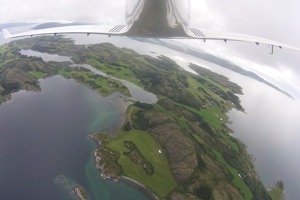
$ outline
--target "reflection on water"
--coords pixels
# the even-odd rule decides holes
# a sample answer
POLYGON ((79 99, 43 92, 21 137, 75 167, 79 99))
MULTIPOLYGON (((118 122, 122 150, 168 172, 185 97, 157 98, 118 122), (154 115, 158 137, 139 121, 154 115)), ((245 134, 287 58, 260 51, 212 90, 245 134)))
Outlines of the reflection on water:
POLYGON ((300 167, 300 162, 297 158, 300 150, 298 143, 300 140, 300 126, 299 122, 300 116, 300 103, 298 100, 294 100, 260 83, 250 80, 240 83, 244 89, 245 94, 241 96, 242 104, 246 110, 247 114, 235 111, 229 112, 230 120, 234 122, 231 126, 235 131, 234 136, 238 137, 247 144, 249 153, 253 154, 256 159, 255 162, 255 166, 261 178, 265 185, 268 185, 275 180, 280 179, 284 180, 286 187, 289 199, 297 199, 300 195, 298 188, 300 184, 300 174, 297 172, 300 167))
POLYGON ((20 53, 24 55, 31 56, 41 57, 45 62, 53 61, 60 62, 72 62, 70 57, 64 56, 60 56, 56 54, 53 54, 43 53, 31 50, 21 50, 20 53))
MULTIPOLYGON (((157 99, 156 95, 153 94, 125 80, 110 76, 110 77, 123 83, 129 90, 133 100, 142 102, 143 103, 147 103, 151 104, 156 103, 157 99)), ((49 61, 54 61, 61 62, 68 61, 72 62, 70 57, 53 54, 43 53, 31 50, 21 50, 20 53, 24 55, 31 56, 41 57, 44 61, 48 62, 49 61)), ((97 74, 99 74, 103 76, 109 76, 105 73, 104 73, 97 69, 89 65, 85 64, 74 64, 73 66, 83 67, 84 68, 88 69, 97 74)))
MULTIPOLYGON (((141 103, 146 103, 151 104, 156 103, 157 99, 156 95, 153 94, 125 80, 110 76, 110 77, 123 83, 129 90, 133 100, 143 102, 141 103)), ((103 76, 108 76, 107 74, 89 65, 85 64, 79 64, 81 65, 79 65, 77 64, 72 66, 77 66, 82 67, 88 69, 97 74, 99 74, 103 76)))

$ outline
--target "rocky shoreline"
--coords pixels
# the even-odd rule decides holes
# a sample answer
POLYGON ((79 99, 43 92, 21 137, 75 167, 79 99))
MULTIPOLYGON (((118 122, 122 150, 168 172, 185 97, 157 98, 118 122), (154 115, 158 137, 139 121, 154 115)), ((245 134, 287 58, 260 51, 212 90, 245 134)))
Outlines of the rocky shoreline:
POLYGON ((125 176, 121 176, 119 180, 119 181, 123 183, 131 186, 137 189, 145 194, 152 200, 159 200, 159 198, 152 192, 144 186, 144 185, 133 179, 125 176))
POLYGON ((78 186, 74 188, 71 193, 75 195, 79 200, 88 200, 87 194, 86 193, 83 187, 79 186, 78 186))
MULTIPOLYGON (((98 139, 95 135, 98 133, 96 133, 92 135, 89 135, 89 139, 90 137, 96 143, 98 147, 93 153, 93 154, 95 161, 96 166, 95 166, 100 174, 101 177, 106 180, 110 180, 115 182, 118 183, 123 183, 131 186, 137 189, 148 196, 150 199, 151 200, 159 200, 159 198, 145 186, 139 182, 131 178, 122 175, 118 176, 113 173, 110 173, 107 169, 105 164, 99 164, 103 159, 105 163, 105 161, 97 152, 99 149, 99 145, 100 147, 104 142, 105 144, 105 138, 103 138, 103 140, 98 139)), ((102 136, 105 134, 101 134, 102 136)), ((100 148, 100 149, 104 149, 102 148, 100 148)))
POLYGON ((268 193, 270 194, 273 199, 274 200, 286 200, 288 199, 285 189, 284 182, 282 180, 278 180, 276 181, 267 188, 268 193))
POLYGON ((81 200, 89 200, 87 192, 84 187, 79 184, 70 178, 64 175, 60 175, 56 177, 54 181, 60 188, 62 188, 63 193, 72 199, 81 200))

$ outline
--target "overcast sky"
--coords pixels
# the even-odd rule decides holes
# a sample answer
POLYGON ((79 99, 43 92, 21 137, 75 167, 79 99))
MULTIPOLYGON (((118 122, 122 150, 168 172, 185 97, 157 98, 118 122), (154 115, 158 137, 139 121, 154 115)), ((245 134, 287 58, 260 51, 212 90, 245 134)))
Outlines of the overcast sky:
MULTIPOLYGON (((235 32, 254 35, 271 39, 291 45, 295 46, 300 48, 300 0, 288 0, 284 1, 280 0, 220 0, 191 0, 192 13, 191 26, 235 32)), ((37 0, 1 0, 0 13, 0 23, 27 21, 32 22, 57 21, 80 21, 110 24, 115 24, 125 23, 124 16, 125 4, 125 0, 91 0, 87 1, 81 0, 53 0, 49 1, 37 0)), ((252 44, 236 43, 224 44, 221 42, 211 42, 207 44, 203 44, 199 41, 190 44, 201 46, 208 49, 217 51, 238 62, 252 61, 249 65, 269 75, 275 79, 281 79, 289 84, 293 84, 300 94, 300 53, 285 49, 281 50, 275 50, 275 55, 272 56, 267 53, 270 51, 267 47, 257 47, 252 44), (240 61, 238 58, 244 58, 240 61)))

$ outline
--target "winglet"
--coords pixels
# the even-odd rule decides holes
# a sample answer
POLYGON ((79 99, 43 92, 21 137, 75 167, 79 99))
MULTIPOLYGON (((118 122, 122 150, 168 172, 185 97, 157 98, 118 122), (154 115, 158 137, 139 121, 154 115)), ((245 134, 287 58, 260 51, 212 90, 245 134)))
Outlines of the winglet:
POLYGON ((7 38, 5 39, 10 38, 12 37, 12 34, 6 29, 2 29, 2 34, 3 32, 4 38, 7 38))

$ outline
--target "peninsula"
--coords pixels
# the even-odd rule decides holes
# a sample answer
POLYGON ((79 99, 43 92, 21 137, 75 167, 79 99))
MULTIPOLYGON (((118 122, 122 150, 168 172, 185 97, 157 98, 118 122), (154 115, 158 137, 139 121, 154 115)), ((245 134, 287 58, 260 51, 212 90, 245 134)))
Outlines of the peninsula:
POLYGON ((130 95, 128 89, 123 84, 112 77, 126 80, 139 86, 156 95, 159 100, 154 104, 147 104, 140 102, 135 102, 127 108, 123 125, 115 130, 115 137, 111 137, 109 133, 101 132, 94 133, 91 137, 97 141, 97 148, 94 153, 96 164, 103 178, 118 180, 122 177, 127 177, 136 181, 150 191, 159 199, 181 200, 212 199, 272 199, 256 174, 252 161, 253 157, 247 153, 245 145, 240 141, 230 135, 231 130, 227 127, 228 119, 226 113, 231 109, 236 109, 244 111, 237 94, 242 94, 242 88, 221 75, 194 65, 192 66, 200 75, 193 74, 184 70, 168 57, 162 56, 155 58, 150 56, 140 55, 134 51, 126 48, 120 48, 108 43, 89 45, 77 45, 70 39, 57 36, 51 37, 37 37, 14 41, 0 47, 0 98, 2 102, 7 101, 12 92, 23 89, 33 91, 39 91, 38 78, 44 78, 55 75, 61 75, 67 78, 71 78, 99 92, 100 95, 109 95, 118 90, 126 96, 130 95), (22 49, 30 49, 41 52, 69 56, 75 64, 87 64, 111 76, 107 77, 99 76, 88 70, 76 67, 72 67, 70 62, 44 62, 41 58, 24 56, 18 52, 22 49), (12 82, 9 74, 17 74, 12 82))

